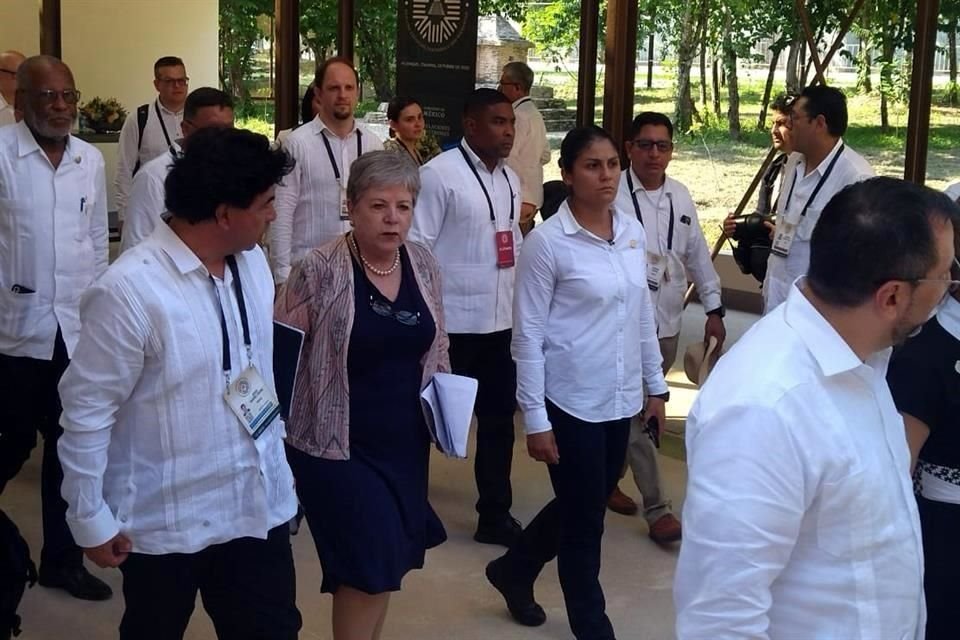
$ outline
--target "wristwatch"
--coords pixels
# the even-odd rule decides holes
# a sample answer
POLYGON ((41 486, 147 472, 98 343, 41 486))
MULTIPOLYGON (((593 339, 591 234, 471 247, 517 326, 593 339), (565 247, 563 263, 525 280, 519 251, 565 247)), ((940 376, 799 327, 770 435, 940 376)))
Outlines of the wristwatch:
POLYGON ((713 315, 717 315, 721 318, 725 318, 725 309, 723 305, 721 305, 714 309, 706 312, 707 316, 713 315))
POLYGON ((669 402, 670 398, 670 392, 668 391, 661 394, 649 394, 648 397, 651 398, 655 398, 663 400, 665 402, 669 402))

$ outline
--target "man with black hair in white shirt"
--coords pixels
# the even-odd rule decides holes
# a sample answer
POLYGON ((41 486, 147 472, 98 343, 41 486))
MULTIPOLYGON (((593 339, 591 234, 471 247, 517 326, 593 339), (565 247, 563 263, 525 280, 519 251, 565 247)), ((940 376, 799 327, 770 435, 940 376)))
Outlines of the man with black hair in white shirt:
POLYGON ((129 113, 121 130, 118 145, 117 168, 115 179, 116 202, 120 221, 124 220, 127 200, 131 190, 134 177, 147 162, 166 153, 176 140, 182 137, 181 124, 184 116, 183 111, 188 92, 189 81, 183 60, 174 56, 164 56, 155 61, 153 85, 158 95, 152 102, 139 106, 137 110, 129 113))
POLYGON ((922 640, 925 621, 921 529, 911 476, 909 444, 886 379, 892 348, 920 330, 953 285, 954 227, 960 209, 943 194, 893 178, 875 178, 845 187, 826 204, 812 235, 808 276, 792 284, 786 301, 766 315, 721 359, 699 394, 687 420, 688 483, 684 508, 685 539, 678 562, 674 589, 678 639, 729 638, 817 638, 922 640))
POLYGON ((519 227, 521 205, 519 176, 504 162, 513 147, 515 118, 510 99, 494 89, 477 89, 466 97, 463 115, 464 137, 457 147, 441 154, 420 168, 422 184, 409 237, 429 246, 439 260, 443 274, 443 304, 450 341, 450 359, 453 372, 478 379, 479 387, 475 408, 477 419, 477 442, 475 474, 479 497, 476 507, 480 518, 474 539, 482 543, 509 546, 521 532, 520 524, 511 516, 512 494, 510 479, 514 438, 514 414, 516 407, 516 368, 510 352, 516 253, 522 240, 519 227))
MULTIPOLYGON (((697 217, 696 207, 687 187, 666 174, 673 152, 673 124, 665 114, 644 111, 635 118, 625 145, 631 163, 621 174, 616 204, 619 209, 639 220, 646 234, 647 279, 656 313, 657 328, 664 376, 676 360, 684 299, 690 276, 706 312, 704 343, 716 338, 720 349, 725 339, 724 310, 721 301, 721 285, 697 217)), ((655 446, 639 416, 632 421, 627 460, 642 496, 644 513, 651 539, 661 544, 678 541, 682 534, 681 525, 672 512, 672 505, 663 492, 655 446)), ((620 513, 631 514, 637 511, 637 505, 617 487, 607 503, 611 509, 620 513)))
POLYGON ((70 528, 90 559, 100 566, 121 568, 126 609, 120 627, 120 640, 173 640, 183 637, 199 591, 220 639, 248 638, 295 639, 302 622, 295 604, 295 577, 287 523, 297 510, 292 474, 286 460, 273 373, 273 282, 265 256, 257 243, 274 216, 274 186, 291 170, 291 159, 261 134, 226 128, 206 128, 196 133, 182 156, 175 160, 165 183, 169 219, 143 242, 120 256, 83 299, 84 325, 74 357, 61 382, 63 435, 59 445, 70 528))
POLYGON ((42 586, 61 588, 79 599, 103 600, 112 596, 110 587, 84 569, 82 552, 75 542, 65 520, 66 507, 59 493, 63 475, 57 455, 60 404, 56 386, 76 347, 80 331, 80 298, 108 266, 107 206, 103 156, 94 147, 70 135, 80 97, 70 69, 57 58, 36 55, 23 62, 17 72, 16 104, 24 120, 0 129, 0 385, 5 399, 0 404, 0 493, 28 459, 39 431, 44 439, 41 479, 43 534, 39 579, 42 586))
POLYGON ((312 249, 322 245, 349 231, 346 191, 351 163, 365 152, 383 149, 383 143, 368 127, 356 121, 354 114, 358 99, 359 81, 357 72, 348 58, 334 57, 324 61, 317 69, 314 91, 320 103, 320 110, 312 121, 297 128, 283 141, 283 148, 297 161, 294 170, 277 190, 277 221, 271 225, 269 240, 271 265, 277 285, 286 281, 292 268, 312 249))
POLYGON ((184 118, 181 124, 183 137, 173 143, 168 152, 146 163, 134 178, 133 185, 127 204, 121 239, 121 252, 128 250, 149 236, 159 223, 165 210, 164 181, 174 160, 193 133, 205 127, 233 127, 234 121, 233 100, 226 92, 210 87, 201 87, 189 93, 184 108, 184 118))
POLYGON ((809 264, 810 240, 824 205, 843 187, 876 175, 869 164, 862 156, 846 145, 842 138, 847 129, 848 115, 845 95, 838 89, 820 85, 805 88, 790 106, 790 127, 793 150, 803 155, 789 176, 785 175, 776 211, 776 222, 766 275, 763 285, 764 313, 768 313, 786 299, 794 281, 805 273, 809 264))

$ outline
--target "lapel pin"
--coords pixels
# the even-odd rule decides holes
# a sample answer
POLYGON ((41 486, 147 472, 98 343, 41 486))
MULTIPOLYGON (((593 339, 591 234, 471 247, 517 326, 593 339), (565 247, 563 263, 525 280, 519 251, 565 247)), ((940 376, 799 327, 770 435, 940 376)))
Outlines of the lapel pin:
POLYGON ((629 245, 631 249, 633 249, 637 247, 637 241, 634 239, 630 241, 629 245))

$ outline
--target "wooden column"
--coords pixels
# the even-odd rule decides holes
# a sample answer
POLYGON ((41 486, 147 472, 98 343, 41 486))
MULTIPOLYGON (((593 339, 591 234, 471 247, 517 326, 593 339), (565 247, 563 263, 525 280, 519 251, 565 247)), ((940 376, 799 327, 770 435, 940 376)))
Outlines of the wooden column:
POLYGON ((603 126, 620 145, 625 138, 625 132, 628 131, 633 117, 637 44, 637 16, 638 4, 637 0, 608 0, 607 11, 605 53, 604 57, 605 69, 603 126))
POLYGON ((577 106, 577 126, 584 126, 595 122, 597 61, 599 24, 599 0, 583 0, 581 3, 578 87, 577 106))
MULTIPOLYGON (((354 0, 338 0, 338 18, 337 47, 338 55, 354 60, 354 0)), ((394 35, 389 34, 391 38, 394 35)), ((388 33, 383 36, 387 37, 388 33)))
POLYGON ((932 90, 932 80, 936 43, 939 0, 918 0, 916 27, 914 42, 913 62, 905 155, 904 179, 921 185, 925 183, 928 149, 928 143, 932 90))
POLYGON ((40 11, 40 50, 42 54, 62 58, 61 4, 61 0, 42 0, 40 11))
POLYGON ((275 42, 274 46, 276 77, 274 89, 275 115, 275 128, 276 132, 294 127, 299 123, 300 104, 299 71, 300 48, 299 43, 299 0, 275 0, 275 42))

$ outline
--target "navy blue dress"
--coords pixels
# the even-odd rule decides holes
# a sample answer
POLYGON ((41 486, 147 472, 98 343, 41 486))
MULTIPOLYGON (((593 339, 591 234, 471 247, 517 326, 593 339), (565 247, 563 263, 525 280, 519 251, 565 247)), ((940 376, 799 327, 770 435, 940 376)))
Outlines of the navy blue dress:
POLYGON ((443 526, 427 500, 430 439, 419 402, 422 373, 421 360, 432 344, 437 327, 420 293, 406 252, 401 248, 402 278, 396 301, 390 302, 367 278, 362 268, 354 260, 355 315, 348 351, 348 366, 350 405, 350 460, 340 461, 316 458, 288 447, 300 497, 323 568, 322 592, 334 593, 341 584, 372 594, 399 590, 403 576, 412 569, 422 568, 426 551, 447 539, 443 526), (409 318, 418 315, 416 325, 409 318))

